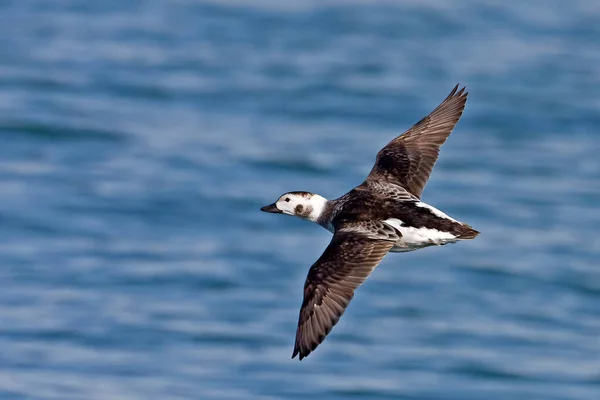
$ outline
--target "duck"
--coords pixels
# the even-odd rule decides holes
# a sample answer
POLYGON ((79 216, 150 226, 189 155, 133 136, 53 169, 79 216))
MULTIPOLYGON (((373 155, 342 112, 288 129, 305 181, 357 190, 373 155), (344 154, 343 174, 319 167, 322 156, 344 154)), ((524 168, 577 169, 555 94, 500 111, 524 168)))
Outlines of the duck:
POLYGON ((310 268, 304 284, 303 300, 300 309, 292 358, 299 356, 299 360, 305 358, 321 344, 342 316, 353 297, 355 291, 369 276, 389 252, 408 252, 432 246, 437 246, 473 239, 480 233, 469 225, 459 221, 421 200, 421 195, 439 155, 440 148, 446 141, 458 122, 465 108, 468 92, 457 84, 443 101, 430 113, 406 131, 392 140, 378 152, 375 163, 365 181, 337 199, 329 200, 318 194, 305 191, 295 191, 284 193, 273 203, 261 208, 262 212, 298 217, 321 226, 334 235, 320 257, 310 268))

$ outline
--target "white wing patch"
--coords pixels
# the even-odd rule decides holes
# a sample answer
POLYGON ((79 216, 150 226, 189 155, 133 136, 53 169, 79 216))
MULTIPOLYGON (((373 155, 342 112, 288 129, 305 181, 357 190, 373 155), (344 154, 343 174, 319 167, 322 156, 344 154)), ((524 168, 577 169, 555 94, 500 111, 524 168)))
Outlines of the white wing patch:
POLYGON ((455 222, 459 223, 460 222, 450 217, 446 214, 439 210, 425 203, 421 202, 417 202, 416 201, 415 206, 428 209, 435 215, 441 218, 447 219, 452 221, 455 222))
POLYGON ((424 247, 434 245, 442 245, 448 243, 456 242, 456 236, 448 232, 440 231, 436 229, 420 228, 402 226, 403 222, 401 220, 392 218, 382 221, 395 228, 402 234, 402 238, 396 242, 396 247, 399 249, 392 249, 397 251, 401 249, 407 249, 403 251, 415 250, 424 247))

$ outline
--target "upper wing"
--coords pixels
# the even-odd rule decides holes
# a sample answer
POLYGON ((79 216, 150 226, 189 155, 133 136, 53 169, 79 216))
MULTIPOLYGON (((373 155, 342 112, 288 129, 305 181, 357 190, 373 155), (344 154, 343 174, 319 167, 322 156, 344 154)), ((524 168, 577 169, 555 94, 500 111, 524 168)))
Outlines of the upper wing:
POLYGON ((364 282, 374 268, 378 265, 394 244, 398 237, 394 230, 382 223, 370 223, 371 227, 359 226, 344 226, 335 233, 330 243, 322 255, 310 269, 304 287, 304 299, 301 307, 294 349, 292 358, 299 354, 300 361, 313 351, 325 338, 344 312, 353 297, 355 289, 364 282), (364 232, 366 228, 371 232, 364 232))
POLYGON ((440 148, 452 131, 461 116, 466 103, 468 93, 463 88, 459 90, 457 84, 449 95, 437 108, 407 131, 393 140, 378 153, 376 162, 367 179, 392 183, 400 185, 408 191, 419 198, 428 180, 434 165, 437 160, 440 148))

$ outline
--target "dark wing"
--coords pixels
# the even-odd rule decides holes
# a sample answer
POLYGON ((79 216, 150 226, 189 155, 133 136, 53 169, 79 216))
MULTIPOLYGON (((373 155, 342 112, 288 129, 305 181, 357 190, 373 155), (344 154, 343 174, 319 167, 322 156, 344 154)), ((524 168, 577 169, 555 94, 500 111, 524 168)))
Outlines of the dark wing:
POLYGON ((378 227, 373 226, 373 235, 354 229, 341 229, 335 233, 330 243, 322 255, 310 269, 304 287, 304 299, 301 307, 294 349, 292 358, 299 354, 300 361, 313 351, 324 339, 338 321, 353 297, 355 289, 362 284, 391 248, 398 237, 393 229, 379 222, 378 227))
POLYGON ((428 180, 434 165, 437 160, 440 148, 452 131, 461 116, 466 103, 468 93, 463 88, 459 90, 457 84, 449 95, 437 108, 407 131, 393 140, 378 153, 376 162, 367 179, 392 183, 402 186, 408 191, 419 198, 428 180))

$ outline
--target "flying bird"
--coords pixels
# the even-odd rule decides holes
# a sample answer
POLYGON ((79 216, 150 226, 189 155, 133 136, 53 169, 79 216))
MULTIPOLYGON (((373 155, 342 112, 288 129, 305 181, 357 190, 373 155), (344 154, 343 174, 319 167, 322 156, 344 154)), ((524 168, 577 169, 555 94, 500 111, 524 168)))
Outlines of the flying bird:
POLYGON ((355 289, 362 284, 388 252, 407 252, 435 245, 442 245, 476 237, 480 233, 468 225, 452 218, 441 211, 421 201, 421 195, 437 160, 440 148, 445 142, 463 113, 468 93, 457 84, 444 101, 428 115, 379 151, 375 164, 364 182, 337 199, 329 200, 317 194, 301 191, 288 192, 280 196, 276 202, 261 208, 263 212, 293 215, 320 225, 333 233, 333 238, 321 256, 310 268, 306 279, 292 358, 298 355, 301 360, 310 354, 326 337, 342 315, 353 297, 355 289))

